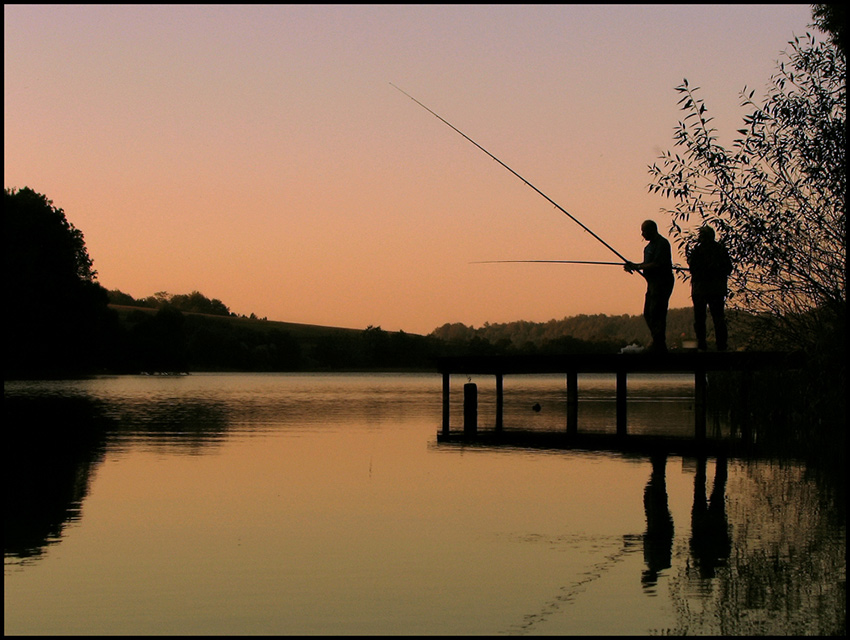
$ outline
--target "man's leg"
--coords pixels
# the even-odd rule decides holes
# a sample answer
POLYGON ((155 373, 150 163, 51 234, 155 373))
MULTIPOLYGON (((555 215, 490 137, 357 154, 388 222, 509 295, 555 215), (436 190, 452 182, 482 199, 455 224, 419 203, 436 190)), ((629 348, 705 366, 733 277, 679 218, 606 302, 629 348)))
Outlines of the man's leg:
POLYGON ((692 293, 692 297, 694 313, 694 328, 697 340, 698 349, 703 350, 707 349, 706 309, 707 302, 705 298, 701 295, 697 293, 692 293))
POLYGON ((728 331, 725 316, 724 306, 725 301, 723 296, 716 296, 709 298, 708 303, 714 325, 717 347, 718 351, 725 351, 728 347, 728 331))
POLYGON ((667 308, 671 291, 654 289, 656 290, 648 290, 645 298, 644 317, 652 337, 652 342, 651 349, 654 351, 666 351, 666 326, 667 308))

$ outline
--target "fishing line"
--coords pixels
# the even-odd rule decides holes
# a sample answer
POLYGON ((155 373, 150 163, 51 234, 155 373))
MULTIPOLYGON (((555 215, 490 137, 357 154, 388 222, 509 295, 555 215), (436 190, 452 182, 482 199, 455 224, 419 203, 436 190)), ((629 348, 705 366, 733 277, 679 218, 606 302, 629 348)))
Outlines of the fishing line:
MULTIPOLYGON (((624 263, 619 262, 597 261, 565 260, 490 260, 486 261, 473 261, 469 264, 486 264, 509 263, 540 263, 563 264, 605 265, 616 266, 624 266, 624 263)), ((673 265, 671 269, 678 271, 689 271, 689 267, 684 267, 673 265)))
POLYGON ((489 156, 531 188, 577 224, 617 256, 622 259, 624 263, 629 261, 590 229, 539 189, 483 147, 453 125, 419 101, 415 98, 392 83, 388 83, 394 88, 398 90, 441 121, 489 156))

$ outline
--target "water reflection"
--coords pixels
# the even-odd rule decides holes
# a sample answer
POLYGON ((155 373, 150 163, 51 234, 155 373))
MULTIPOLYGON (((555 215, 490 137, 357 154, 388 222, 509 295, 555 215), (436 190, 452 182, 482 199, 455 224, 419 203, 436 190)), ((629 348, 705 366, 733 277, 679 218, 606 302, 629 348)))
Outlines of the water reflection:
MULTIPOLYGON (((840 633, 844 628, 844 492, 830 492, 805 464, 762 460, 633 456, 617 453, 440 447, 433 443, 440 416, 440 378, 435 376, 207 376, 165 380, 121 378, 5 388, 7 434, 6 629, 9 634, 152 634, 398 635, 492 635, 500 632, 557 635, 840 633)), ((518 407, 517 420, 550 420, 560 429, 562 381, 530 388, 518 407)), ((669 429, 657 421, 669 414, 692 430, 692 417, 676 390, 660 390, 647 407, 646 430, 669 429)), ((609 429, 606 414, 593 420, 609 429)))
POLYGON ((106 432, 112 422, 104 416, 99 402, 83 397, 61 398, 8 398, 4 400, 4 424, 5 438, 4 455, 6 471, 6 510, 4 520, 4 554, 22 559, 36 558, 42 554, 47 545, 57 542, 67 524, 79 519, 81 505, 88 492, 92 476, 104 456, 106 432))
POLYGON ((140 443, 149 448, 161 450, 176 450, 186 453, 201 453, 210 447, 221 444, 230 426, 230 412, 225 404, 205 399, 181 398, 153 399, 144 398, 109 406, 107 410, 117 417, 116 427, 110 435, 110 446, 120 448, 140 443))
POLYGON ((719 457, 716 462, 714 481, 710 499, 706 499, 706 458, 698 458, 694 482, 694 499, 692 511, 690 549, 699 577, 704 580, 715 577, 717 568, 726 565, 731 551, 731 533, 726 511, 725 487, 728 474, 726 458, 719 457))
POLYGON ((735 476, 728 473, 728 462, 722 459, 717 462, 711 497, 705 500, 706 475, 704 461, 698 461, 694 483, 694 507, 692 513, 692 533, 686 562, 682 563, 672 577, 670 594, 677 613, 677 627, 668 631, 683 635, 844 635, 846 628, 846 525, 834 522, 835 515, 845 510, 839 496, 818 486, 805 465, 780 461, 737 460, 735 476))
POLYGON ((644 589, 648 591, 657 584, 659 572, 671 567, 672 551, 674 535, 674 523, 669 509, 666 482, 666 471, 667 455, 659 454, 651 457, 652 471, 644 492, 644 506, 647 524, 647 530, 643 537, 646 568, 641 579, 644 589))
MULTIPOLYGON (((714 578, 718 567, 726 566, 732 549, 731 529, 727 519, 725 490, 728 474, 727 459, 721 456, 716 459, 713 485, 710 498, 706 496, 707 467, 708 459, 704 455, 696 459, 689 545, 692 562, 698 578, 704 581, 714 578)), ((641 581, 647 593, 654 593, 653 588, 658 582, 659 573, 672 567, 674 532, 674 522, 668 506, 666 479, 667 455, 659 454, 651 458, 651 475, 644 492, 644 503, 647 525, 647 530, 643 537, 645 568, 641 581)))
POLYGON ((10 557, 29 561, 42 556, 47 546, 59 542, 67 525, 80 519, 81 508, 96 470, 108 450, 116 451, 141 444, 143 448, 197 454, 221 442, 228 429, 229 412, 220 403, 203 400, 145 397, 131 400, 99 399, 66 388, 60 392, 10 395, 4 397, 4 412, 6 484, 6 512, 4 520, 4 554, 10 557))

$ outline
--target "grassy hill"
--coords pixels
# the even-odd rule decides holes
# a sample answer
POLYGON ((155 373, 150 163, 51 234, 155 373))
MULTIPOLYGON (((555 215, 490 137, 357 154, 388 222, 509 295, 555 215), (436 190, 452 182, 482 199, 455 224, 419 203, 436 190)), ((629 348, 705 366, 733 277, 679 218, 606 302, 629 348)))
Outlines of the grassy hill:
MULTIPOLYGON (((189 312, 166 306, 158 308, 110 304, 120 319, 124 341, 118 351, 122 359, 121 369, 128 371, 300 371, 357 370, 435 370, 437 358, 444 355, 477 354, 497 355, 523 353, 615 353, 628 344, 648 345, 649 333, 641 315, 582 315, 544 322, 519 321, 501 324, 488 324, 478 328, 457 323, 436 328, 429 336, 384 331, 378 327, 356 329, 268 320, 250 317, 189 312)), ((680 348, 683 340, 693 336, 693 312, 690 308, 670 309, 668 317, 668 346, 673 349, 680 348)), ((734 349, 745 344, 743 326, 736 314, 729 313, 731 343, 734 349)))
MULTIPOLYGON (((294 338, 310 340, 329 335, 347 334, 352 336, 362 334, 364 330, 360 329, 332 327, 320 325, 276 321, 242 316, 228 316, 186 312, 181 312, 186 316, 192 316, 209 319, 214 322, 226 322, 234 326, 256 331, 264 331, 276 330, 290 333, 294 338)), ((147 307, 111 304, 108 306, 115 310, 122 321, 126 321, 128 316, 136 311, 152 315, 156 314, 159 309, 147 307)))
POLYGON ((333 327, 233 316, 184 312, 168 306, 157 308, 110 304, 119 317, 124 342, 118 349, 122 362, 119 368, 128 371, 297 371, 407 369, 433 369, 439 341, 433 338, 401 332, 387 332, 377 327, 358 329, 333 327))

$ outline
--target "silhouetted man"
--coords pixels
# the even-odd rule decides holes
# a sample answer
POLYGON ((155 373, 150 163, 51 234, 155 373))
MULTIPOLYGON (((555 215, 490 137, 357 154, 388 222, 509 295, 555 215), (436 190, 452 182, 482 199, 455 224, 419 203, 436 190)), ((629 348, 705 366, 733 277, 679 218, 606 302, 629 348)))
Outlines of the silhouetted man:
POLYGON ((653 341, 648 349, 653 352, 666 352, 666 323, 669 299, 672 293, 674 282, 671 248, 669 242, 659 234, 656 223, 650 219, 641 224, 641 234, 648 243, 644 249, 643 263, 626 262, 624 269, 630 273, 637 271, 645 278, 647 285, 643 314, 653 341))
POLYGON ((710 226, 704 226, 699 231, 697 244, 690 250, 687 258, 691 274, 691 287, 694 312, 694 324, 699 350, 707 350, 706 307, 710 312, 713 320, 718 351, 725 351, 728 346, 728 335, 724 308, 727 289, 727 279, 732 271, 732 263, 724 246, 715 240, 715 232, 710 226))

